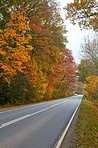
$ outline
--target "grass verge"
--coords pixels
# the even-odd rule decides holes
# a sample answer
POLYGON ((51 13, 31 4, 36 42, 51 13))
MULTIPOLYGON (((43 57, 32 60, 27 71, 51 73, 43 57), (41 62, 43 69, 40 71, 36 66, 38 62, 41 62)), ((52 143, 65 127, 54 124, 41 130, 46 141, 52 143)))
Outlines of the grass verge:
POLYGON ((79 148, 98 148, 98 111, 97 107, 94 106, 89 100, 83 99, 81 104, 79 118, 78 125, 77 129, 78 139, 76 143, 76 147, 79 148))

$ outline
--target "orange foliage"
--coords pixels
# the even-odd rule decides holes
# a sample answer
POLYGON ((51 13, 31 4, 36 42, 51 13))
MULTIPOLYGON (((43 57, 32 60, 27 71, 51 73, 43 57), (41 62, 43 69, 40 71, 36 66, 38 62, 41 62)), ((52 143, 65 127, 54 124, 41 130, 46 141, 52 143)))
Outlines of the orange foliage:
POLYGON ((15 75, 17 71, 23 72, 23 68, 25 68, 24 62, 25 63, 29 61, 30 61, 30 54, 29 56, 30 51, 34 48, 32 46, 28 45, 31 38, 30 33, 29 35, 26 33, 29 29, 29 25, 27 25, 27 18, 23 16, 20 12, 19 10, 16 14, 16 15, 13 14, 11 19, 9 23, 7 25, 7 29, 6 29, 3 31, 0 30, 0 45, 1 43, 0 50, 0 57, 1 55, 0 68, 2 69, 2 73, 0 73, 0 77, 4 76, 3 75, 7 77, 7 76, 11 75, 15 75))
MULTIPOLYGON (((19 7, 20 11, 16 11, 15 15, 14 12, 10 21, 6 26, 6 28, 4 31, 0 30, 0 54, 1 58, 0 65, 0 76, 2 79, 2 83, 1 83, 3 87, 0 87, 0 93, 5 100, 5 102, 10 101, 15 103, 14 96, 18 103, 36 102, 44 99, 48 99, 68 96, 72 94, 75 90, 75 78, 76 74, 75 72, 76 66, 75 68, 75 63, 70 50, 66 49, 64 44, 67 40, 64 35, 66 32, 65 28, 63 25, 63 21, 60 16, 56 8, 56 4, 51 1, 48 5, 48 1, 43 1, 37 2, 37 6, 35 0, 34 3, 30 2, 23 8, 19 7), (7 85, 7 93, 4 97, 6 83, 7 85), (6 97, 8 100, 6 101, 6 97)), ((1 99, 1 102, 5 103, 3 102, 1 99)))
POLYGON ((48 78, 48 84, 47 93, 47 97, 52 98, 52 94, 55 97, 57 93, 59 97, 60 94, 63 97, 71 95, 73 95, 73 94, 76 89, 76 82, 75 84, 76 78, 76 71, 75 73, 76 68, 74 60, 72 56, 71 51, 66 48, 64 49, 62 54, 63 58, 59 59, 57 65, 56 63, 56 67, 54 67, 54 71, 49 74, 47 78, 48 78))
POLYGON ((88 98, 92 99, 93 100, 98 100, 98 76, 90 76, 86 78, 88 83, 86 84, 84 84, 84 91, 88 98))

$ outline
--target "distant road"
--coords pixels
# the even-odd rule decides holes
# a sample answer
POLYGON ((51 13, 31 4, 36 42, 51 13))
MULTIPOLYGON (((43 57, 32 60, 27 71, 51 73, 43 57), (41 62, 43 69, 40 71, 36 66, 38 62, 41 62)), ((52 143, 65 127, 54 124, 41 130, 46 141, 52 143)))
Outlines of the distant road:
POLYGON ((81 100, 83 96, 81 95, 77 95, 79 96, 74 96, 66 98, 48 102, 38 104, 20 108, 3 112, 0 113, 0 148, 53 148, 58 139, 60 135, 63 131, 67 125, 70 119, 81 100))

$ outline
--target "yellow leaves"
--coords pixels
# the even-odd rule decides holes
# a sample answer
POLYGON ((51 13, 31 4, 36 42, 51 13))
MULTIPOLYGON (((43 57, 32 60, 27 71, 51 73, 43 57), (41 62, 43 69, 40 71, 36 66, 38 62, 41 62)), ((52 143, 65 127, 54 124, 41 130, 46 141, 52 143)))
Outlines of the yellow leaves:
POLYGON ((4 33, 2 32, 4 31, 0 29, 0 34, 4 33))
MULTIPOLYGON (((2 59, 0 62, 1 67, 3 70, 2 74, 7 76, 16 74, 16 70, 17 71, 23 72, 23 68, 25 68, 24 63, 27 63, 25 62, 30 61, 30 51, 34 48, 30 45, 29 44, 29 40, 31 39, 31 35, 25 35, 27 30, 29 29, 29 25, 26 22, 26 20, 27 18, 23 16, 20 12, 17 12, 17 14, 12 16, 11 20, 10 21, 7 25, 7 29, 5 29, 5 31, 0 30, 0 45, 3 47, 0 50, 0 54, 1 54, 3 58, 2 59)), ((7 82, 7 79, 6 80, 7 82)))
POLYGON ((0 54, 4 56, 6 52, 4 50, 3 51, 1 47, 0 50, 0 54))
POLYGON ((2 64, 1 68, 5 70, 5 71, 9 70, 8 66, 7 66, 3 64, 2 64))
POLYGON ((95 75, 91 76, 90 76, 86 78, 86 79, 88 83, 89 84, 85 84, 84 87, 85 94, 91 99, 97 99, 98 97, 98 76, 93 76, 95 75))
POLYGON ((32 39, 31 35, 29 33, 27 39, 28 37, 28 40, 32 39))
POLYGON ((11 38, 16 37, 16 30, 12 29, 8 30, 7 28, 5 31, 5 36, 7 37, 11 37, 9 38, 13 37, 11 38))
POLYGON ((4 77, 4 78, 7 83, 8 81, 9 83, 8 78, 4 77))
MULTIPOLYGON (((17 46, 21 46, 20 42, 16 42, 16 44, 17 46)), ((17 48, 18 48, 19 47, 17 47, 17 48)))
POLYGON ((34 48, 30 45, 27 45, 28 50, 32 51, 31 50, 34 48))
POLYGON ((87 77, 87 81, 89 82, 93 82, 98 80, 98 76, 93 76, 95 75, 87 77))
POLYGON ((0 30, 0 47, 4 47, 2 46, 6 44, 6 42, 4 38, 4 31, 0 30))

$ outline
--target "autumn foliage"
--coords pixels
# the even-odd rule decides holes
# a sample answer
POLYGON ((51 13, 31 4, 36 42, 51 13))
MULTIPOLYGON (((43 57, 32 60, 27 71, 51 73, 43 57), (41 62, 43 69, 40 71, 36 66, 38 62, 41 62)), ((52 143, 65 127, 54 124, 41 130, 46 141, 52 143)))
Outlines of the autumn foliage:
POLYGON ((93 62, 88 59, 83 59, 79 65, 78 68, 78 74, 77 72, 79 79, 78 77, 78 81, 82 82, 84 85, 84 93, 86 97, 95 103, 95 105, 98 105, 97 102, 98 104, 98 71, 95 64, 93 63, 95 62, 93 62))
POLYGON ((84 89, 85 93, 87 96, 88 97, 92 100, 94 100, 96 103, 96 99, 98 102, 98 76, 90 76, 86 78, 88 83, 84 85, 84 89))
POLYGON ((80 29, 87 28, 85 29, 91 28, 89 29, 93 28, 93 30, 98 31, 98 13, 97 9, 98 7, 97 0, 74 0, 74 1, 68 4, 67 5, 65 9, 67 10, 67 13, 66 18, 69 19, 74 25, 77 21, 80 27, 82 28, 80 29))
POLYGON ((16 3, 14 11, 12 13, 10 21, 6 24, 6 28, 4 30, 0 30, 0 88, 0 105, 11 104, 20 104, 36 102, 43 100, 54 99, 69 96, 74 94, 76 87, 75 79, 76 74, 75 72, 76 68, 75 63, 70 50, 66 48, 64 43, 68 40, 62 35, 67 32, 64 26, 63 22, 58 12, 56 7, 56 3, 52 2, 48 3, 47 1, 44 1, 44 6, 42 1, 39 2, 35 0, 33 3, 24 3, 20 4, 16 3), (17 9, 15 8, 17 4, 17 9))
POLYGON ((27 25, 26 24, 26 17, 25 17, 18 11, 16 15, 12 15, 12 17, 10 21, 7 25, 7 27, 4 32, 1 29, 0 34, 0 44, 1 42, 0 50, 1 60, 0 65, 2 70, 1 75, 2 76, 7 80, 7 76, 16 74, 16 71, 18 71, 22 72, 25 67, 25 63, 28 61, 30 61, 30 51, 31 51, 33 47, 29 45, 29 40, 31 39, 31 35, 30 34, 26 34, 26 31, 29 30, 29 26, 27 25))

